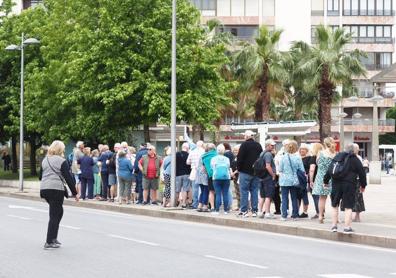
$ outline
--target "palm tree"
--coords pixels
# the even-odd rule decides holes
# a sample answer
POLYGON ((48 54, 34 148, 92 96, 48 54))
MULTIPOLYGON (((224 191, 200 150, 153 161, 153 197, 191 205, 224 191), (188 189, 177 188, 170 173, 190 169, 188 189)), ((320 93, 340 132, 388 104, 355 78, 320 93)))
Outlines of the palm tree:
POLYGON ((240 50, 235 53, 233 61, 236 72, 241 88, 247 91, 257 94, 255 101, 255 120, 258 121, 268 120, 270 116, 269 112, 270 104, 270 88, 273 88, 272 92, 276 92, 283 80, 287 79, 288 75, 283 63, 283 54, 276 49, 282 32, 281 30, 269 31, 266 26, 261 26, 259 35, 255 40, 257 44, 251 44, 245 43, 240 50))
POLYGON ((299 42, 295 43, 295 47, 303 48, 306 54, 299 64, 299 66, 296 70, 296 75, 300 75, 304 82, 304 87, 309 91, 315 90, 319 93, 318 112, 320 139, 322 140, 326 137, 331 135, 331 107, 332 103, 336 97, 336 86, 339 85, 347 86, 352 84, 352 76, 358 76, 365 75, 366 71, 359 58, 366 55, 359 50, 348 51, 344 48, 351 40, 351 35, 346 33, 341 27, 334 31, 320 24, 315 31, 317 43, 310 48, 305 42, 299 42), (309 76, 309 78, 304 77, 309 76))

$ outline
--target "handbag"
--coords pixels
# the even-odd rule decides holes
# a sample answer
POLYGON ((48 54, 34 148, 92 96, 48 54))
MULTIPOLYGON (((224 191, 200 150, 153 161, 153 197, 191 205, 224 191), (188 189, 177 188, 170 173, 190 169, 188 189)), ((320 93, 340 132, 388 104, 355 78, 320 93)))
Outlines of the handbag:
POLYGON ((297 173, 296 174, 299 182, 300 183, 295 186, 302 190, 305 190, 307 185, 307 178, 305 172, 298 168, 297 171, 295 171, 289 155, 288 153, 288 155, 289 163, 293 173, 297 173))
POLYGON ((59 177, 63 184, 64 188, 64 196, 65 198, 69 198, 68 190, 67 189, 65 185, 66 183, 65 179, 62 176, 62 175, 55 171, 53 167, 52 166, 49 161, 48 156, 47 157, 47 162, 52 171, 57 174, 58 178, 59 177))

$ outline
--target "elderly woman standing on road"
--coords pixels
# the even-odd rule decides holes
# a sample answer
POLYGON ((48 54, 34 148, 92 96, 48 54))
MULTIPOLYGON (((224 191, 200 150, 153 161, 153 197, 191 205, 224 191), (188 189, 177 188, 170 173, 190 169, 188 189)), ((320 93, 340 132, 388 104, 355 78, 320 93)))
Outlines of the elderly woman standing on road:
POLYGON ((326 187, 323 181, 325 175, 329 167, 332 160, 336 154, 334 138, 328 137, 324 139, 323 146, 324 144, 324 150, 320 152, 317 158, 317 168, 318 168, 314 183, 312 194, 315 195, 319 195, 319 213, 318 220, 319 218, 319 223, 323 223, 325 206, 327 198, 331 193, 331 185, 326 187))
POLYGON ((64 184, 66 183, 70 189, 75 200, 78 201, 77 191, 75 187, 76 183, 70 172, 70 169, 68 164, 64 157, 65 146, 63 142, 55 140, 49 147, 47 156, 43 159, 40 174, 40 194, 41 198, 45 199, 49 205, 49 220, 46 241, 44 245, 44 249, 59 248, 61 244, 57 239, 60 221, 61 221, 63 214, 63 202, 65 195, 67 198, 67 190, 64 184))

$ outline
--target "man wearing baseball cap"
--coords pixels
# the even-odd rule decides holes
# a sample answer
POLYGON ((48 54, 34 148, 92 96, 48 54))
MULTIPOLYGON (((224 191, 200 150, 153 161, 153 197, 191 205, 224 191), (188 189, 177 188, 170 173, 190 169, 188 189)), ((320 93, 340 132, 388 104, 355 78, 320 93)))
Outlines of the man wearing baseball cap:
POLYGON ((275 192, 276 168, 274 160, 273 154, 272 154, 275 149, 276 143, 273 139, 267 139, 265 142, 264 158, 265 166, 268 174, 264 177, 261 183, 263 195, 260 197, 264 198, 264 204, 263 217, 267 219, 273 219, 274 215, 270 213, 270 208, 271 202, 274 197, 275 192))
POLYGON ((254 176, 253 165, 263 150, 260 144, 254 140, 254 132, 250 130, 246 130, 244 134, 245 141, 241 144, 237 158, 237 167, 239 174, 240 187, 241 201, 241 206, 240 213, 237 215, 243 217, 248 217, 248 204, 249 192, 251 197, 252 217, 257 217, 258 207, 258 191, 261 181, 259 177, 254 176))

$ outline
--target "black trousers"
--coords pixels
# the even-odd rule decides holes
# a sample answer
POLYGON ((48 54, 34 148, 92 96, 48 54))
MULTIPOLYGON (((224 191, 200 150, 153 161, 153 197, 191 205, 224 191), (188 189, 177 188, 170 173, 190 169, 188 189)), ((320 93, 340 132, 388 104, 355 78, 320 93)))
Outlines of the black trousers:
POLYGON ((47 236, 46 243, 52 243, 54 239, 57 239, 59 227, 60 222, 63 216, 63 208, 64 192, 59 190, 46 189, 40 191, 40 196, 46 200, 49 205, 49 220, 47 232, 47 236))
POLYGON ((273 200, 275 207, 275 209, 277 213, 281 212, 281 208, 280 210, 281 204, 280 192, 280 188, 279 184, 276 184, 275 188, 275 192, 274 195, 273 200))

